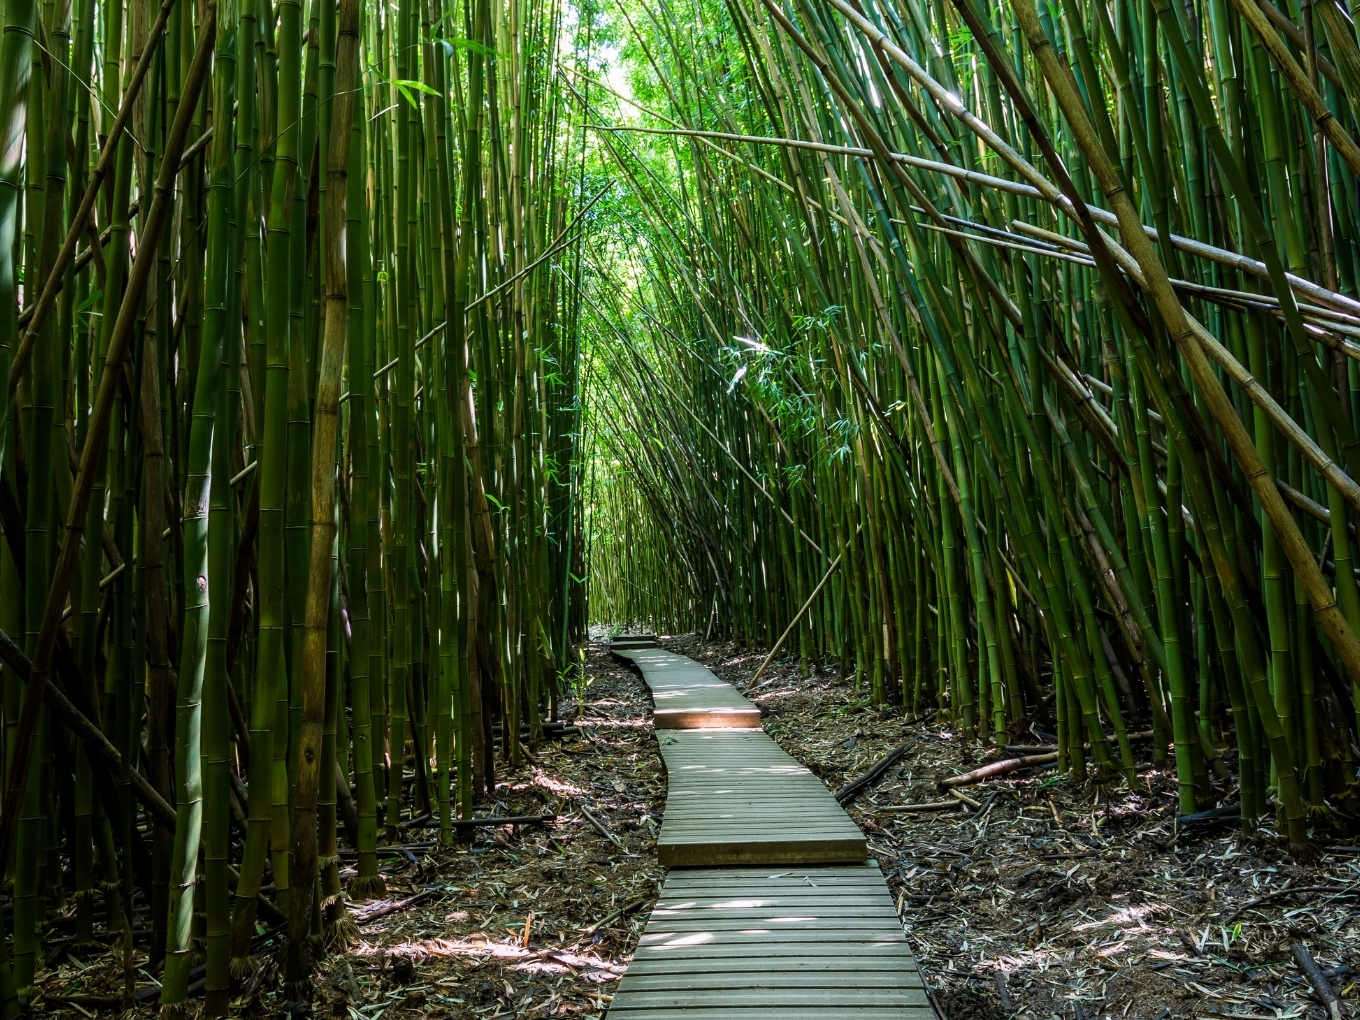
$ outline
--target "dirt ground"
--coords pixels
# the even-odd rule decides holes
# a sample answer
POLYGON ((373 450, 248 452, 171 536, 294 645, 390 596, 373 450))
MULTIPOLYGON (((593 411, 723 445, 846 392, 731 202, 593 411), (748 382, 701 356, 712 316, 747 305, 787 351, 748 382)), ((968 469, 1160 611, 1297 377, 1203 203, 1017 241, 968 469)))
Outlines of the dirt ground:
MULTIPOLYGON (((890 882, 907 934, 940 1011, 950 1020, 1141 1018, 1222 1017, 1262 1020, 1328 1016, 1296 965, 1292 943, 1303 943, 1341 996, 1341 1015, 1356 1016, 1360 991, 1360 849, 1330 848, 1309 861, 1293 860, 1268 828, 1248 840, 1227 827, 1177 832, 1175 772, 1152 766, 1149 744, 1139 774, 1148 787, 1132 792, 1121 782, 1077 784, 1038 768, 962 790, 981 807, 908 814, 890 811, 893 806, 938 802, 937 782, 1004 756, 963 742, 946 729, 878 712, 833 672, 803 680, 791 663, 771 668, 750 697, 761 707, 769 734, 834 790, 919 734, 915 747, 850 809, 890 882)), ((764 656, 688 637, 664 643, 706 664, 720 677, 744 689, 764 656)))
MULTIPOLYGON (((1267 829, 1248 841, 1227 828, 1177 833, 1174 775, 1149 763, 1139 772, 1149 787, 1131 793, 1120 782, 1075 784, 1039 768, 965 789, 976 808, 908 814, 890 808, 941 800, 936 782, 997 758, 940 727, 878 712, 832 670, 803 680, 791 664, 775 666, 753 693, 771 736, 835 790, 914 737, 913 749, 849 807, 886 875, 936 1008, 949 1020, 1060 1020, 1210 1018, 1269 1020, 1328 1016, 1294 961, 1292 943, 1305 944, 1341 996, 1341 1014, 1354 1017, 1360 993, 1360 852, 1325 851, 1306 863, 1291 859, 1267 829)), ((385 860, 389 899, 349 906, 360 926, 360 944, 326 962, 315 1014, 362 1020, 413 1018, 601 1017, 630 958, 664 873, 655 859, 655 835, 664 810, 665 784, 643 683, 592 643, 578 737, 542 745, 537 761, 501 776, 498 800, 477 814, 558 814, 549 825, 481 829, 474 842, 446 849, 419 843, 434 834, 412 831, 409 851, 385 860)), ((34 1005, 50 1016, 112 1015, 91 1006, 120 987, 121 963, 111 955, 67 959, 39 975, 45 996, 34 1005)), ((761 655, 687 636, 663 641, 744 689, 761 655)), ((241 1016, 280 1016, 286 1006, 268 960, 253 993, 233 1005, 241 1016)))

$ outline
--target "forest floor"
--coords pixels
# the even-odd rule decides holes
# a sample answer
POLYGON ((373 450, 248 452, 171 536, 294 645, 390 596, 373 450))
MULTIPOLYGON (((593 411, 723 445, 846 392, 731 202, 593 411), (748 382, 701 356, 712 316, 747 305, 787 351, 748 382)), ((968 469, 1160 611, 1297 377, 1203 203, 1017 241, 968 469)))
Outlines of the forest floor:
MULTIPOLYGON (((749 696, 761 707, 769 734, 835 791, 905 742, 916 743, 881 780, 847 806, 887 877, 922 972, 946 1020, 1123 1020, 1328 1018, 1291 954, 1293 942, 1306 945, 1341 996, 1341 1015, 1356 1016, 1360 987, 1360 853, 1318 852, 1309 862, 1292 859, 1268 829, 1249 839, 1223 827, 1199 833, 1177 832, 1174 774, 1165 766, 1139 768, 1147 788, 1130 792, 1121 781, 1074 783, 1039 768, 964 789, 979 807, 905 815, 890 808, 939 800, 938 781, 998 758, 943 728, 872 709, 851 682, 830 671, 805 678, 788 662, 776 665, 749 696)), ((641 679, 611 661, 603 644, 590 644, 578 735, 540 745, 536 760, 498 775, 497 801, 479 806, 477 815, 557 813, 552 824, 480 828, 472 842, 445 848, 430 844, 430 831, 412 830, 405 852, 382 861, 389 888, 384 901, 348 904, 359 925, 360 943, 324 963, 315 1015, 359 1019, 601 1017, 628 963, 663 875, 655 857, 655 835, 665 803, 665 779, 650 721, 650 702, 641 679)), ((111 1015, 95 1003, 122 986, 121 958, 66 951, 39 975, 36 1008, 53 1017, 111 1015)), ((762 655, 686 636, 662 642, 745 690, 762 655)), ((237 1016, 280 1016, 285 1004, 268 956, 254 993, 232 1004, 237 1016)), ((135 1015, 151 1016, 155 1005, 148 1000, 135 1015)))
MULTIPOLYGON (((405 851, 381 858, 389 892, 385 900, 346 904, 359 925, 359 943, 348 952, 331 954, 323 964, 313 1015, 352 1020, 412 1020, 416 1018, 601 1017, 638 939, 663 874, 654 850, 665 794, 664 773, 650 723, 650 700, 641 679, 611 661, 601 644, 587 648, 588 687, 576 719, 580 735, 541 744, 533 761, 511 770, 501 763, 495 802, 478 805, 477 816, 558 814, 547 824, 479 828, 471 842, 440 848, 432 830, 409 829, 405 851)), ((33 1003, 46 1017, 114 1016, 115 1011, 99 1006, 122 988, 121 954, 103 950, 89 957, 68 952, 37 977, 43 996, 33 1003)), ((235 1016, 282 1017, 287 1006, 277 977, 278 959, 261 953, 264 968, 250 993, 232 1003, 235 1016)), ((158 1008, 150 997, 127 1016, 152 1017, 158 1008)), ((139 987, 155 995, 146 974, 138 974, 139 987)))
MULTIPOLYGON (((471 844, 432 849, 413 861, 392 861, 387 902, 403 900, 425 889, 434 893, 423 903, 360 926, 360 946, 329 964, 325 992, 335 1016, 361 1020, 451 1017, 601 1017, 636 945, 664 873, 656 860, 655 843, 665 799, 665 778, 650 720, 650 699, 641 678, 613 662, 602 644, 587 646, 587 686, 581 704, 563 708, 581 734, 540 744, 535 762, 510 770, 501 762, 496 803, 480 805, 476 814, 531 815, 555 811, 558 819, 546 825, 481 828, 471 844)), ((377 902, 360 910, 381 910, 377 902)))
POLYGON ((1305 945, 1340 996, 1341 1015, 1356 1016, 1360 992, 1360 852, 1323 849, 1306 862, 1291 858, 1274 833, 1265 828, 1249 839, 1229 827, 1178 831, 1174 769, 1151 762, 1150 744, 1141 744, 1143 789, 1132 791, 1121 781, 1074 783, 1047 769, 1032 769, 962 789, 980 808, 903 814, 891 808, 940 801, 937 782, 1007 756, 966 744, 946 729, 872 709, 850 681, 829 672, 804 678, 790 659, 768 671, 755 691, 746 690, 764 655, 688 637, 664 641, 666 647, 702 662, 761 706, 766 731, 835 791, 903 744, 920 737, 883 779, 847 806, 887 877, 923 975, 947 1020, 1134 1018, 1152 1020, 1192 1017, 1264 1020, 1328 1016, 1294 959, 1293 943, 1305 945))

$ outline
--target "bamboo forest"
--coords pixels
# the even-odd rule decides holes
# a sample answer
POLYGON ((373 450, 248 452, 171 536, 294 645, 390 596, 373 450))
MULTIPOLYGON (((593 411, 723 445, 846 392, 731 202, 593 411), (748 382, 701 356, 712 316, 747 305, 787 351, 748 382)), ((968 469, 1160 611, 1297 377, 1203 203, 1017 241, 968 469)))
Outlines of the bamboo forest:
POLYGON ((900 1017, 1343 1017, 1360 975, 1360 538, 1360 35, 1346 0, 2 0, 0 62, 0 1015, 450 1017, 900 1017), (878 906, 819 908, 811 891, 869 868, 890 936, 787 981, 733 974, 770 950, 753 919, 686 923, 684 902, 767 904, 809 927, 799 949, 878 906), (706 768, 792 784, 744 794, 685 775, 706 768), (737 925, 747 942, 694 960, 643 951, 727 938, 737 925), (880 972, 853 964, 901 942, 902 962, 880 972), (685 729, 715 740, 701 763, 685 729))

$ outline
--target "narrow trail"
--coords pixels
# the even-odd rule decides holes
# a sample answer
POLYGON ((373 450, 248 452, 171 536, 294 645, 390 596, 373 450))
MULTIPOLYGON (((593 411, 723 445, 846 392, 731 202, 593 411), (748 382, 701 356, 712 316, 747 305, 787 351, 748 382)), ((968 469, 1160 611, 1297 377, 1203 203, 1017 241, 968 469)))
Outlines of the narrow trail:
POLYGON ((608 1015, 625 1020, 774 1020, 809 1020, 823 1016, 928 1019, 933 1012, 883 876, 875 862, 866 862, 865 838, 818 779, 775 745, 762 729, 747 725, 760 714, 740 693, 693 660, 658 649, 644 638, 615 642, 614 656, 635 665, 652 691, 668 785, 665 816, 658 841, 658 856, 671 868, 632 961, 612 1001, 608 1015))

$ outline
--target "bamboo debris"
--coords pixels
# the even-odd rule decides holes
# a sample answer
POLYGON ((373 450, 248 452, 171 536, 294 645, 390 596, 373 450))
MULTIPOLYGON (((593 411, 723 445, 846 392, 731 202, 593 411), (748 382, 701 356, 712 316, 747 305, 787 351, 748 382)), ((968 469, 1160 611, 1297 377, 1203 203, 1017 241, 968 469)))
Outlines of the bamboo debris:
POLYGON ((971 785, 1028 768, 1057 763, 1058 759, 1058 751, 996 761, 966 773, 941 780, 938 787, 943 791, 964 785, 971 785))

